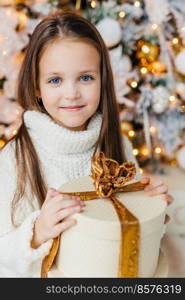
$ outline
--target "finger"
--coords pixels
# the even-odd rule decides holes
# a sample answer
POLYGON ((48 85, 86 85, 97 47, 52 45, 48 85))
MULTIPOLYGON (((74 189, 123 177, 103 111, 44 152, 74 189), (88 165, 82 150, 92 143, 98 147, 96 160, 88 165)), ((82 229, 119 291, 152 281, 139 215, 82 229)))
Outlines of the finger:
POLYGON ((56 224, 61 221, 65 218, 70 216, 76 213, 79 213, 81 210, 82 209, 80 205, 76 206, 70 207, 60 210, 55 217, 55 224, 56 224))
POLYGON ((79 205, 82 207, 86 206, 85 205, 84 201, 82 201, 81 202, 80 197, 73 196, 63 195, 59 192, 55 190, 51 189, 47 192, 45 203, 48 203, 48 208, 52 214, 54 214, 60 210, 63 209, 73 206, 75 206, 79 205), (52 202, 51 200, 52 198, 52 202), (66 199, 68 200, 65 200, 66 199))
POLYGON ((61 223, 56 224, 54 228, 54 231, 56 235, 57 236, 69 228, 75 225, 77 221, 75 220, 77 219, 71 218, 67 219, 66 220, 61 222, 61 223))
POLYGON ((73 201, 73 200, 77 201, 81 201, 81 198, 77 196, 72 196, 65 194, 59 193, 56 197, 55 201, 57 202, 64 201, 73 201))
POLYGON ((49 188, 49 189, 46 196, 45 201, 46 202, 50 201, 53 197, 59 194, 59 192, 58 192, 53 188, 49 188))
POLYGON ((159 186, 149 190, 144 189, 146 190, 144 190, 148 196, 154 196, 162 194, 168 193, 168 187, 166 185, 163 185, 159 186))
POLYGON ((164 225, 165 224, 167 224, 170 220, 171 219, 169 215, 165 215, 164 225))
POLYGON ((169 206, 174 200, 174 199, 171 195, 167 194, 162 194, 163 201, 164 199, 167 203, 169 206))
POLYGON ((150 178, 148 177, 142 177, 141 179, 141 183, 145 184, 149 184, 150 182, 150 178))
POLYGON ((53 198, 59 195, 59 193, 56 189, 52 188, 51 189, 51 195, 50 193, 51 197, 52 198, 53 198))
POLYGON ((85 203, 83 201, 75 200, 61 200, 56 202, 55 203, 54 209, 53 211, 54 213, 58 212, 62 209, 66 209, 66 208, 78 206, 83 207, 85 207, 85 203))

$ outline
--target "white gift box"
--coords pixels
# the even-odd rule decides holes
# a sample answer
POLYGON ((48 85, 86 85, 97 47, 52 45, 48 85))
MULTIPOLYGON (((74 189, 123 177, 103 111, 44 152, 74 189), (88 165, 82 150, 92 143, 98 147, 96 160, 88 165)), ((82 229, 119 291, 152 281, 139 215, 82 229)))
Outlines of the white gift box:
MULTIPOLYGON (((120 222, 114 207, 109 199, 93 199, 85 202, 86 206, 83 212, 71 216, 77 220, 77 224, 68 229, 61 235, 60 244, 55 262, 52 268, 48 273, 48 277, 117 277, 118 271, 121 236, 121 231, 120 222)), ((124 192, 115 194, 116 197, 139 220, 140 228, 140 241, 138 277, 165 277, 167 274, 167 265, 164 257, 160 252, 160 244, 162 236, 164 232, 164 221, 167 205, 161 196, 149 197, 142 191, 136 192, 124 192)), ((59 190, 64 193, 94 191, 93 180, 89 177, 85 177, 71 181, 63 185, 59 190)))

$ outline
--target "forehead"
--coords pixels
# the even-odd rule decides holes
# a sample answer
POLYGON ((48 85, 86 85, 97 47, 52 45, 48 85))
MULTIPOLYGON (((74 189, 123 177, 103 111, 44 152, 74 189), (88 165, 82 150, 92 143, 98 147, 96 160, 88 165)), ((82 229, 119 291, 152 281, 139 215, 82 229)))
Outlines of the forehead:
POLYGON ((63 40, 59 40, 52 43, 47 46, 42 55, 40 60, 39 67, 41 73, 46 74, 53 72, 78 72, 82 69, 86 69, 88 70, 95 69, 95 70, 99 69, 100 59, 99 53, 96 48, 92 45, 86 42, 82 41, 77 41, 65 39, 63 40))

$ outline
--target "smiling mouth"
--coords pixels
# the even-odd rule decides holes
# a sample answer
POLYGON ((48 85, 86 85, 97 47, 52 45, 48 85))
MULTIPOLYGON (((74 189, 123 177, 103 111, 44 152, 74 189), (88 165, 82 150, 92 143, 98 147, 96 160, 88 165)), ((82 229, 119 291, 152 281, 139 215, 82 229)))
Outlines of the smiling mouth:
POLYGON ((60 107, 60 109, 71 111, 77 111, 83 108, 84 107, 86 106, 84 105, 80 105, 82 106, 70 106, 60 107))

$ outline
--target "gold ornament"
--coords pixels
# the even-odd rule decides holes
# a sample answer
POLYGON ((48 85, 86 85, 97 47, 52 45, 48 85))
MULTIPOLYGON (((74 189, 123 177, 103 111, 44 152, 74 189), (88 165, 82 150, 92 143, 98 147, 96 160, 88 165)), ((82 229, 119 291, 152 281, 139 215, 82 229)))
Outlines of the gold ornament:
POLYGON ((122 133, 127 134, 128 134, 129 131, 133 130, 133 126, 130 122, 126 121, 122 121, 121 124, 121 129, 122 133))
POLYGON ((22 64, 24 57, 25 56, 23 52, 20 52, 14 56, 13 59, 13 63, 18 66, 22 64))
POLYGON ((147 62, 151 63, 155 61, 157 58, 159 54, 159 48, 158 46, 145 41, 140 40, 137 44, 137 50, 136 57, 139 59, 145 58, 147 61, 147 62))
POLYGON ((21 12, 20 12, 17 14, 19 22, 18 31, 23 31, 25 29, 28 18, 25 13, 21 12))
POLYGON ((146 69, 149 65, 149 64, 146 58, 142 57, 144 58, 141 58, 140 63, 141 67, 146 67, 146 69))
POLYGON ((144 157, 149 157, 150 155, 149 154, 149 150, 146 145, 145 145, 141 147, 140 151, 141 155, 146 156, 144 157))
POLYGON ((166 66, 158 61, 154 61, 153 63, 149 64, 148 69, 150 72, 155 73, 162 73, 166 72, 167 68, 166 70, 166 66))
POLYGON ((180 108, 180 112, 184 114, 185 114, 185 105, 181 105, 180 108))
POLYGON ((81 0, 76 0, 75 8, 76 10, 80 10, 81 8, 81 0))
POLYGON ((21 4, 25 3, 26 0, 14 0, 16 4, 21 4))
POLYGON ((0 149, 4 147, 5 143, 6 142, 2 139, 0 139, 0 149))

